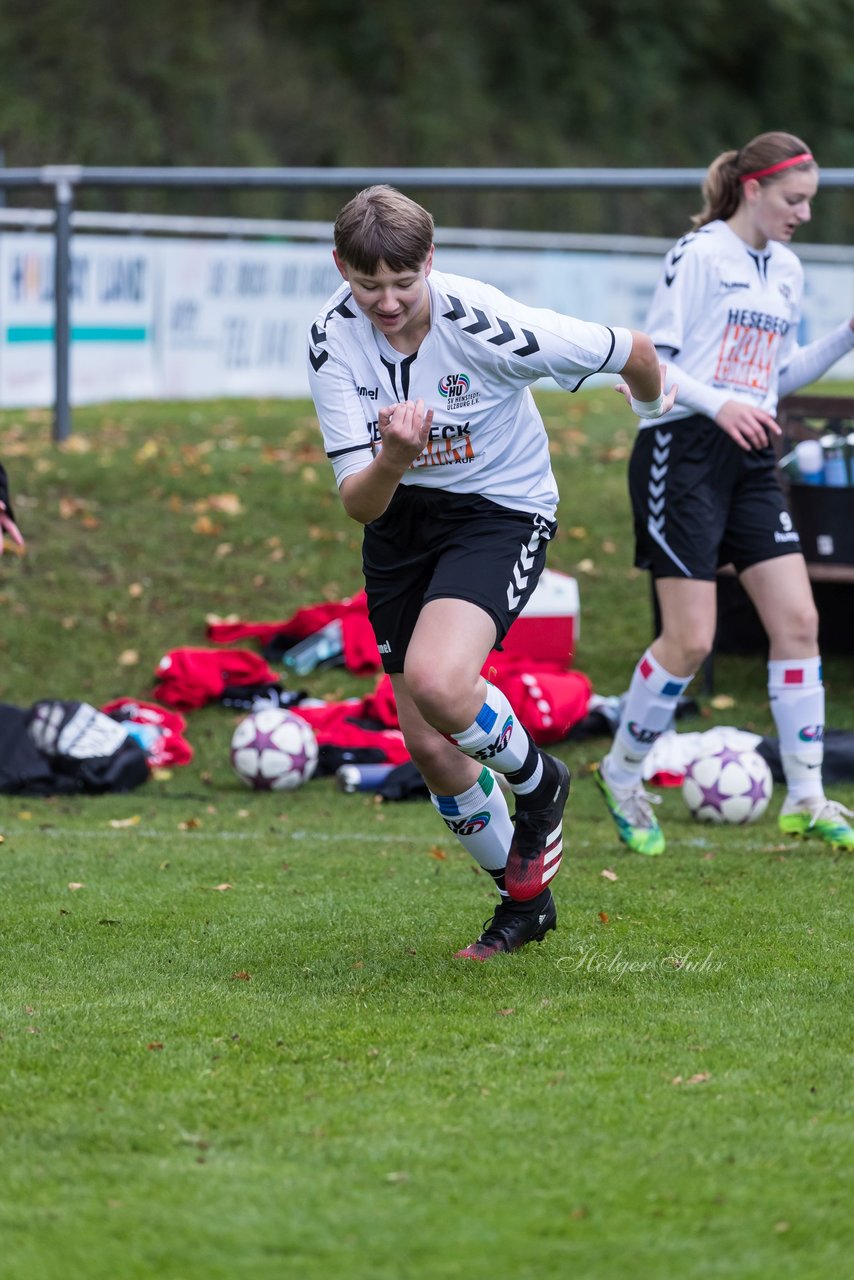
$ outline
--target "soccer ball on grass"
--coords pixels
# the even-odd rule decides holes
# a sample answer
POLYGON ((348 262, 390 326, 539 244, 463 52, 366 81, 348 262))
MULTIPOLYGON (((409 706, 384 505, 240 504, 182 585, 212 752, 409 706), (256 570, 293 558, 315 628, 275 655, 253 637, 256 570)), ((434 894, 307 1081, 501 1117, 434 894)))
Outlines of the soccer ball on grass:
POLYGON ((256 790, 288 791, 296 789, 311 777, 317 767, 318 745, 313 730, 301 717, 284 708, 266 708, 248 715, 237 725, 231 740, 231 763, 236 773, 246 785, 256 790))
POLYGON ((747 824, 759 818, 767 809, 773 789, 771 772, 765 760, 755 750, 739 750, 723 744, 699 756, 688 764, 682 787, 682 795, 689 810, 697 820, 721 824, 747 824))

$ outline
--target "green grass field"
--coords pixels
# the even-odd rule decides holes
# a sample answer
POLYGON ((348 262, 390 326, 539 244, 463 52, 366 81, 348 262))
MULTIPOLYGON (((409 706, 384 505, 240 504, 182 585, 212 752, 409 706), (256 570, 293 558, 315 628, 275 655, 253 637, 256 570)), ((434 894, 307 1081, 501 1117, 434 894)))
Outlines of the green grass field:
MULTIPOLYGON (((670 843, 661 860, 623 853, 587 772, 607 744, 597 740, 558 748, 574 771, 568 858, 555 888, 561 923, 544 944, 481 967, 451 959, 493 911, 492 883, 472 866, 425 802, 381 806, 319 778, 291 796, 251 795, 230 772, 227 745, 237 717, 215 703, 188 716, 195 761, 126 795, 38 799, 0 796, 3 977, 0 1016, 0 1233, 3 1280, 231 1280, 235 1279, 490 1280, 495 1276, 673 1280, 839 1280, 851 1251, 851 861, 819 846, 783 842, 771 813, 754 827, 719 830, 693 824, 677 793, 666 792, 660 812, 670 843)), ((208 615, 282 619, 302 605, 359 589, 359 531, 341 512, 308 403, 214 402, 202 405, 116 405, 76 411, 74 437, 58 450, 45 412, 0 414, 0 455, 9 471, 28 554, 0 560, 0 700, 24 706, 41 697, 78 698, 99 705, 122 694, 151 698, 157 660, 171 647, 204 645, 208 615)), ((583 611, 577 661, 600 693, 621 693, 651 628, 648 582, 633 571, 625 476, 632 426, 613 393, 541 394, 563 498, 550 564, 578 576, 583 611)), ((685 729, 727 723, 771 733, 762 656, 717 658, 715 692, 685 729)), ((830 725, 854 730, 854 657, 826 655, 830 725)), ((299 682, 320 697, 365 693, 372 684, 332 669, 299 682)), ((832 792, 854 805, 853 785, 832 792)))

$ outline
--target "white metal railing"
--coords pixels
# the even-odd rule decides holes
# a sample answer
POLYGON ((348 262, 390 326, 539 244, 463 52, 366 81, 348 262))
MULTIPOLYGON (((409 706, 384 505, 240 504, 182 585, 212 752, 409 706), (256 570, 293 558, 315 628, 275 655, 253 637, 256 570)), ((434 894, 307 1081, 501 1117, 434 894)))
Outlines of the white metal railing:
MULTIPOLYGON (((325 244, 332 243, 333 226, 332 222, 173 215, 74 211, 69 219, 73 231, 200 237, 232 237, 236 239, 277 239, 325 244)), ((493 249, 517 249, 575 252, 628 253, 661 256, 672 247, 674 237, 665 237, 444 227, 436 228, 436 242, 442 246, 493 249)), ((56 215, 53 210, 13 208, 0 208, 0 227, 48 231, 53 229, 56 215)), ((854 263, 854 245, 830 245, 794 243, 790 246, 804 261, 854 263)))

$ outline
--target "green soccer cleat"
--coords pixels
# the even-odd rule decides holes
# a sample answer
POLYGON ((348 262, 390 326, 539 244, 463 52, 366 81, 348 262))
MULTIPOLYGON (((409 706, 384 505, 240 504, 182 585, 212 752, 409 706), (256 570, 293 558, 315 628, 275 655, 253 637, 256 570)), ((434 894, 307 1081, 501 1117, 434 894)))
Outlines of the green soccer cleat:
POLYGON ((641 784, 624 790, 615 788, 605 780, 601 763, 593 770, 593 777, 604 798, 607 807, 616 825, 620 840, 634 852, 649 856, 661 855, 665 849, 665 838, 660 826, 652 811, 652 804, 661 802, 659 797, 649 795, 641 784))
POLYGON ((814 837, 823 841, 835 850, 854 852, 854 828, 846 819, 854 816, 851 811, 837 802, 823 798, 818 801, 783 807, 778 818, 779 830, 786 835, 802 838, 814 837))

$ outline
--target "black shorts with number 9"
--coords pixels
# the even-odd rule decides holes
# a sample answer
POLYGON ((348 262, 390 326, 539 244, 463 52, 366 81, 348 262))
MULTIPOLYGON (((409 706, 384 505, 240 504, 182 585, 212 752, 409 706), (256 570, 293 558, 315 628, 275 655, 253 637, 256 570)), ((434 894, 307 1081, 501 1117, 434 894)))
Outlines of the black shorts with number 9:
POLYGON ((637 567, 651 570, 654 577, 684 577, 714 582, 718 566, 732 563, 738 573, 762 561, 801 551, 799 538, 786 507, 777 472, 773 446, 744 451, 712 420, 699 414, 673 422, 640 429, 629 464, 629 482, 634 518, 637 567))
POLYGON ((402 673, 406 652, 421 610, 428 601, 441 598, 459 598, 479 606, 494 619, 498 645, 532 593, 545 565, 547 545, 558 526, 541 515, 510 510, 478 495, 453 493, 445 490, 400 485, 384 515, 364 528, 363 565, 370 617, 385 672, 402 673))

